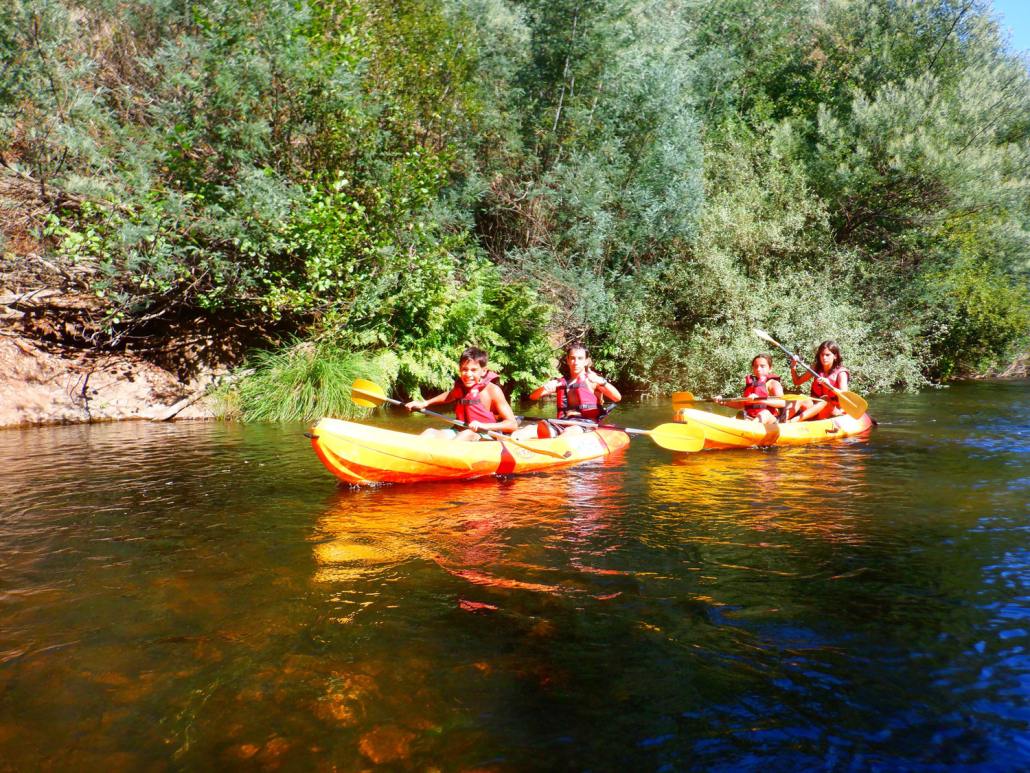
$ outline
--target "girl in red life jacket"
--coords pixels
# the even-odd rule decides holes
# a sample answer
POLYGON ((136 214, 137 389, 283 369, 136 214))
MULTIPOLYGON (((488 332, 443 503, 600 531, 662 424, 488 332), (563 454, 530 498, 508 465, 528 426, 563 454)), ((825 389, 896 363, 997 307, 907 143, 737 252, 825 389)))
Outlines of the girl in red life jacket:
MULTIPOLYGON (((546 395, 555 394, 557 401, 557 419, 573 419, 580 418, 597 422, 604 413, 603 406, 605 399, 615 402, 621 401, 621 393, 613 384, 592 369, 592 361, 586 348, 582 344, 574 343, 566 349, 563 359, 563 363, 568 373, 566 377, 559 376, 551 379, 530 394, 530 399, 538 400, 546 395)), ((536 434, 541 437, 552 436, 558 432, 582 432, 584 428, 579 426, 555 427, 539 421, 536 434)))
MULTIPOLYGON (((849 383, 849 371, 843 367, 843 357, 838 344, 832 340, 826 340, 819 345, 816 351, 815 361, 812 367, 820 376, 812 382, 811 399, 806 399, 797 403, 794 414, 787 421, 804 421, 812 419, 825 419, 843 414, 837 395, 829 388, 831 385, 840 391, 847 391, 849 383)), ((791 361, 790 370, 794 385, 800 385, 814 377, 806 370, 799 375, 797 369, 798 358, 794 356, 791 361)))
POLYGON ((759 421, 765 424, 773 424, 777 422, 778 410, 787 404, 782 398, 784 394, 780 377, 772 372, 772 358, 766 354, 758 354, 751 361, 752 374, 746 377, 742 399, 724 399, 716 397, 715 402, 733 407, 742 408, 743 418, 759 421))
POLYGON ((517 421, 507 400, 499 386, 493 382, 498 375, 487 370, 487 353, 475 347, 468 347, 459 358, 459 375, 451 389, 426 400, 409 402, 404 406, 411 410, 422 409, 433 405, 454 402, 456 418, 468 425, 468 429, 442 429, 428 428, 420 434, 427 437, 450 438, 466 441, 476 441, 480 439, 479 430, 488 430, 510 433, 518 427, 517 421))

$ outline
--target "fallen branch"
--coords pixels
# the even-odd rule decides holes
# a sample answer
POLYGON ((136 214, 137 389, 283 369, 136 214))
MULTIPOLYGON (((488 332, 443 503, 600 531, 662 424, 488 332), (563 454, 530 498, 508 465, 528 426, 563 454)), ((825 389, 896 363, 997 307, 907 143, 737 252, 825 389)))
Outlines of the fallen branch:
POLYGON ((162 422, 171 420, 183 410, 196 402, 205 396, 213 386, 219 386, 233 383, 253 373, 255 369, 247 368, 222 377, 215 378, 191 395, 185 397, 159 413, 151 417, 152 421, 162 422))

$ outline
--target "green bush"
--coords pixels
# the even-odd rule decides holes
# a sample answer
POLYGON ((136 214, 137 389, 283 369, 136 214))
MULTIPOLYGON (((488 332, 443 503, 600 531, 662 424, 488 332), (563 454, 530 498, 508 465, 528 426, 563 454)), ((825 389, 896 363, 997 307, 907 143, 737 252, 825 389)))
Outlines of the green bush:
POLYGON ((248 365, 254 371, 237 384, 222 390, 221 398, 223 405, 232 406, 235 416, 246 421, 312 421, 323 416, 349 418, 367 415, 368 410, 357 406, 351 401, 351 385, 356 378, 368 379, 388 388, 392 380, 391 358, 377 358, 342 350, 327 344, 297 343, 278 351, 254 353, 248 365))
MULTIPOLYGON (((482 345, 517 395, 553 371, 553 344, 585 339, 604 373, 650 395, 685 386, 696 392, 734 390, 760 344, 749 331, 763 326, 806 354, 824 337, 839 338, 861 389, 917 388, 930 380, 978 373, 1025 342, 1030 245, 1030 78, 1023 63, 1006 52, 984 3, 947 0, 812 3, 807 0, 404 0, 383 5, 350 0, 210 0, 19 0, 0 9, 0 163, 23 197, 2 211, 31 213, 47 258, 106 302, 106 348, 159 335, 165 321, 227 316, 269 342, 291 334, 313 346, 265 368, 296 390, 301 412, 337 408, 312 357, 334 362, 364 357, 381 363, 399 395, 446 387, 464 346, 482 345)), ((2 218, 4 245, 24 243, 24 233, 6 233, 14 216, 2 218)))
POLYGON ((1030 336, 1030 292, 1025 284, 1017 284, 987 263, 967 260, 927 276, 924 297, 929 304, 924 335, 932 355, 933 377, 943 379, 984 373, 1000 363, 1003 357, 1016 355, 1015 347, 1026 347, 1030 336))

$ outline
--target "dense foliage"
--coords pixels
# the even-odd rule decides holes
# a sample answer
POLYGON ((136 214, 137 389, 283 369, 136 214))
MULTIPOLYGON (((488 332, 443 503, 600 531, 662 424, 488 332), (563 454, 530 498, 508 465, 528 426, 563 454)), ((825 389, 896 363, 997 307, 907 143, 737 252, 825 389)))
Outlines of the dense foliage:
MULTIPOLYGON (((47 262, 104 300, 104 346, 137 345, 186 313, 233 319, 271 344, 285 334, 309 341, 257 359, 259 379, 241 390, 241 406, 300 398, 293 415, 343 409, 312 385, 361 362, 408 395, 446 385, 457 353, 469 343, 485 347, 517 393, 553 370, 555 347, 574 338, 589 341, 601 369, 627 386, 653 392, 679 386, 702 392, 731 388, 759 347, 749 328, 759 325, 805 353, 823 338, 838 338, 863 391, 903 388, 984 371, 1026 345, 1030 319, 1030 79, 1025 61, 1007 52, 987 3, 977 0, 211 0, 15 0, 0 10, 0 160, 6 179, 17 180, 47 262)), ((21 240, 6 227, 8 260, 21 240)))

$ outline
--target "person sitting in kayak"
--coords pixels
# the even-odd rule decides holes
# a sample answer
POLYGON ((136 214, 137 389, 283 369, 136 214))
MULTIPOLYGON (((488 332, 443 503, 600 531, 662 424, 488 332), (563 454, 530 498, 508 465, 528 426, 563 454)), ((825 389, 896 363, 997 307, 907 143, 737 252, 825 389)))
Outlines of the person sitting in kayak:
POLYGON ((772 372, 772 357, 765 353, 754 356, 751 363, 752 375, 745 377, 745 386, 742 397, 738 399, 731 398, 725 399, 717 396, 714 401, 720 404, 741 409, 744 418, 768 424, 777 424, 779 409, 786 407, 786 402, 782 399, 784 394, 780 377, 772 372))
POLYGON ((480 439, 479 430, 489 430, 511 434, 518 426, 516 418, 503 392, 495 382, 498 374, 487 370, 488 355, 483 350, 470 346, 459 357, 459 375, 451 389, 425 400, 408 402, 404 405, 409 411, 421 409, 434 405, 455 402, 455 417, 469 426, 465 430, 428 428, 421 433, 425 437, 452 438, 465 441, 476 441, 480 439))
MULTIPOLYGON (((839 346, 834 340, 825 340, 817 347, 815 361, 812 367, 820 376, 812 382, 811 397, 799 402, 787 420, 793 422, 814 419, 824 419, 842 415, 844 412, 839 403, 839 399, 830 386, 840 391, 847 391, 850 375, 848 370, 843 367, 843 357, 839 346)), ((790 371, 794 385, 800 385, 814 377, 806 370, 799 375, 797 369, 799 359, 796 355, 791 358, 790 371)))
MULTIPOLYGON (((557 419, 583 419, 595 422, 602 418, 605 412, 603 406, 605 399, 615 402, 621 401, 621 392, 610 382, 592 369, 593 364, 586 347, 576 342, 566 349, 562 363, 569 375, 553 377, 531 393, 530 399, 539 401, 543 396, 555 394, 557 402, 557 419)), ((553 425, 547 422, 539 422, 535 429, 538 437, 551 437, 563 432, 582 432, 584 427, 578 426, 553 425)))

